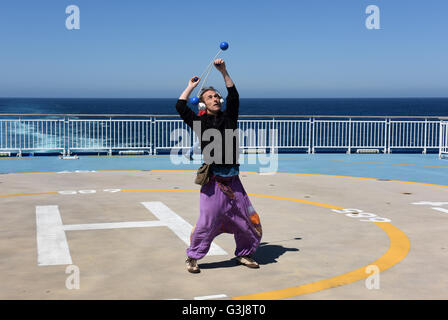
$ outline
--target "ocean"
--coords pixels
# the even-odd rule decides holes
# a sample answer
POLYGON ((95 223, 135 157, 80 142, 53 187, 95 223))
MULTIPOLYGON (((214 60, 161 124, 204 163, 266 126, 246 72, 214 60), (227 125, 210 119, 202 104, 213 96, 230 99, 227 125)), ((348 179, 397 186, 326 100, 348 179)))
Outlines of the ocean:
MULTIPOLYGON (((240 115, 324 115, 353 116, 448 116, 448 98, 337 98, 315 99, 278 99, 270 98, 266 99, 242 98, 240 102, 240 115)), ((97 99, 41 98, 0 98, 0 114, 123 114, 146 114, 159 115, 163 114, 172 115, 176 114, 175 106, 177 98, 171 98, 159 99, 155 98, 141 99, 97 99)), ((193 111, 197 111, 196 107, 192 107, 193 111)))
MULTIPOLYGON (((72 116, 70 121, 61 121, 61 117, 51 115, 173 115, 179 120, 175 107, 177 99, 124 99, 0 98, 0 151, 17 150, 33 153, 49 153, 62 150, 75 149, 87 152, 98 150, 106 151, 110 149, 148 149, 148 146, 156 146, 159 151, 174 147, 177 142, 171 139, 171 133, 178 127, 172 122, 160 122, 151 126, 149 119, 142 121, 132 121, 127 117, 115 117, 113 122, 99 116, 81 120, 82 117, 72 116), (35 118, 31 116, 27 117, 8 116, 5 114, 44 114, 49 116, 35 118)), ((406 147, 416 147, 420 153, 423 146, 438 148, 438 122, 434 121, 426 127, 422 125, 400 124, 400 118, 413 117, 448 117, 448 98, 427 98, 327 99, 255 99, 241 98, 240 103, 240 115, 251 115, 255 121, 262 115, 279 116, 358 116, 357 120, 362 120, 366 116, 393 116, 396 121, 391 128, 391 143, 397 143, 406 147)), ((309 134, 307 124, 287 124, 280 121, 278 125, 279 135, 287 149, 293 144, 299 146, 308 146, 313 135, 313 146, 346 145, 350 141, 367 147, 383 145, 388 131, 383 122, 379 124, 372 120, 368 126, 353 123, 352 134, 347 136, 347 128, 330 122, 316 123, 313 134, 309 134)), ((189 146, 192 141, 192 136, 181 138, 182 144, 189 146)), ((268 127, 267 122, 258 122, 260 126, 268 127)), ((198 107, 191 106, 195 112, 198 107)), ((250 129, 246 126, 242 131, 250 129)), ((247 143, 252 140, 245 138, 247 143)))

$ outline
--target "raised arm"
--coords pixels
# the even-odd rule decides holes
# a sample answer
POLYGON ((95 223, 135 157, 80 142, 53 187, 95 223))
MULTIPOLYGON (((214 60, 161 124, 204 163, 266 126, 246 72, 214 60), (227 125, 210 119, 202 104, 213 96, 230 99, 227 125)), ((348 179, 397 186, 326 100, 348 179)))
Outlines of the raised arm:
POLYGON ((229 75, 227 70, 226 65, 223 59, 216 59, 214 62, 214 64, 217 70, 221 73, 223 77, 227 88, 235 86, 233 81, 229 75))
POLYGON ((223 59, 217 59, 213 62, 216 68, 223 76, 228 93, 226 106, 226 112, 228 116, 232 117, 236 121, 238 117, 239 109, 239 95, 235 87, 235 85, 229 74, 227 70, 226 65, 223 59))
POLYGON ((190 79, 186 88, 182 93, 179 98, 179 100, 188 100, 189 97, 191 93, 194 89, 199 83, 201 79, 197 77, 194 77, 190 79))
POLYGON ((176 109, 179 114, 185 123, 192 128, 193 126, 193 121, 198 120, 199 118, 187 105, 187 101, 191 93, 198 84, 200 82, 200 78, 194 77, 189 80, 188 86, 181 94, 176 104, 176 109), (197 79, 196 81, 194 80, 197 79))

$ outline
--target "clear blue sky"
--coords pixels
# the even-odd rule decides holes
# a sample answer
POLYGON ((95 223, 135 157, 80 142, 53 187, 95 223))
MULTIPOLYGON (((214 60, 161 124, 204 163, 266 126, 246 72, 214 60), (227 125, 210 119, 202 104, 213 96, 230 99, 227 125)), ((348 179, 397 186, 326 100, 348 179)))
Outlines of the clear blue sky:
MULTIPOLYGON (((217 51, 220 41, 229 41, 230 47, 222 56, 227 62, 229 71, 243 97, 448 97, 448 0, 308 0, 270 1, 230 0, 226 1, 70 0, 1 0, 0 5, 0 97, 121 97, 128 98, 177 97, 184 88, 191 75, 200 74, 217 51), (69 31, 65 26, 65 8, 73 3, 80 8, 81 29, 69 31), (373 4, 380 8, 381 30, 369 30, 365 27, 366 7, 373 4)), ((208 83, 223 89, 223 84, 215 69, 208 83)))

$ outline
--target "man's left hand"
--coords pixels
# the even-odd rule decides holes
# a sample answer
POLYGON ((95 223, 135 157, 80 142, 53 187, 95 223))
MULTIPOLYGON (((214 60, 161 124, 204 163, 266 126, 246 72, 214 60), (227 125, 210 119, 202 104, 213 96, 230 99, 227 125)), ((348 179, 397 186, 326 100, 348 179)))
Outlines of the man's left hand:
POLYGON ((226 67, 225 62, 223 59, 216 59, 214 62, 214 64, 218 71, 221 71, 219 72, 224 73, 226 71, 226 67))

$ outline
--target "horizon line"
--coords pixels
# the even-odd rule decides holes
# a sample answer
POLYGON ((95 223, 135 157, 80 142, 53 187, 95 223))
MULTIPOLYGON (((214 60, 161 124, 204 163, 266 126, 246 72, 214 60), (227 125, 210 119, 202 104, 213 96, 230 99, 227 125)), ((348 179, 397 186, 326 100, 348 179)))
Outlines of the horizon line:
MULTIPOLYGON (((394 97, 240 97, 240 101, 242 99, 448 99, 448 96, 398 96, 394 97)), ((136 99, 178 99, 178 97, 6 97, 0 96, 0 99, 129 99, 127 100, 136 99)))

